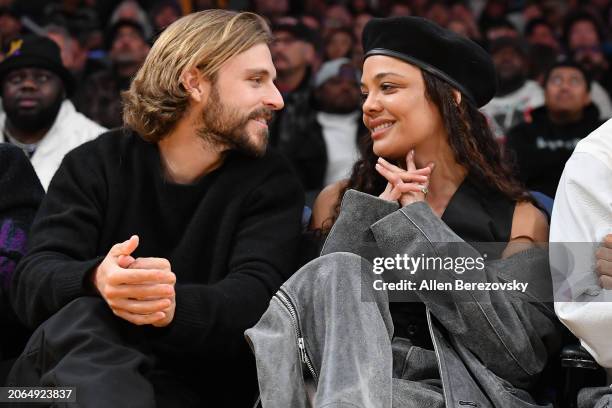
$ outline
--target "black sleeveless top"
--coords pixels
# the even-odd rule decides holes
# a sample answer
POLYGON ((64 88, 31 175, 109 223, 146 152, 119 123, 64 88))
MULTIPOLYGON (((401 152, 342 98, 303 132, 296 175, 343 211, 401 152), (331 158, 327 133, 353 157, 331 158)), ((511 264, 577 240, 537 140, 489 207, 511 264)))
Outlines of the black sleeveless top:
MULTIPOLYGON (((441 218, 457 235, 470 244, 482 254, 487 253, 487 259, 496 259, 500 257, 505 245, 510 238, 514 209, 516 203, 496 191, 481 185, 468 176, 464 180, 450 200, 441 218)), ((394 336, 404 337, 410 340, 413 345, 429 349, 433 349, 427 323, 424 304, 420 302, 389 303, 395 329, 394 336)))

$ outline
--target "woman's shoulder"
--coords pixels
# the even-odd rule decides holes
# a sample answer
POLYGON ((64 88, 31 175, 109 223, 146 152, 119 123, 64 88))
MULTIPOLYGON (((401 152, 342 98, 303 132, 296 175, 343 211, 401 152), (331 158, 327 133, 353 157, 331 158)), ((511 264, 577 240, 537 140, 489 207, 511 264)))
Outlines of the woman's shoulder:
POLYGON ((310 226, 311 229, 322 229, 326 221, 332 219, 335 213, 336 208, 340 202, 342 193, 346 188, 348 184, 348 180, 345 179, 329 185, 324 188, 318 195, 313 205, 312 216, 310 226))
POLYGON ((524 236, 529 238, 536 243, 548 241, 548 233, 549 229, 548 220, 545 214, 531 202, 517 202, 515 206, 512 225, 512 229, 510 239, 512 240, 524 236))

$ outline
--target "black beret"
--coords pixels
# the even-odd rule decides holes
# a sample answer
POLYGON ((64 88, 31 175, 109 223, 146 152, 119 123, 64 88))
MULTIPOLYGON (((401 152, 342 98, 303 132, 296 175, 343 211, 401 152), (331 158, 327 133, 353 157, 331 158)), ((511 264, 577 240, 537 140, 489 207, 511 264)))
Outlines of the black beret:
POLYGON ((474 42, 451 31, 447 30, 428 20, 418 17, 372 18, 366 25, 363 32, 363 46, 365 58, 375 55, 383 55, 397 58, 416 66, 445 81, 458 90, 479 108, 484 105, 496 94, 496 78, 494 65, 488 53, 474 42))

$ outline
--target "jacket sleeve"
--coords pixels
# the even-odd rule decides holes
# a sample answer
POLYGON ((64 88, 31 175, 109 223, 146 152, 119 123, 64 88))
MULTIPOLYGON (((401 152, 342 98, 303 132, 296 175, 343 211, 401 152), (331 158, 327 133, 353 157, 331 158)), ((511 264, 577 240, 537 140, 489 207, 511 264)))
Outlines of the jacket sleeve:
POLYGON ((93 288, 88 279, 90 271, 98 265, 103 258, 96 251, 96 246, 99 240, 103 221, 102 209, 105 201, 105 182, 102 175, 92 171, 87 160, 82 160, 83 155, 76 155, 74 150, 66 156, 51 183, 49 189, 33 222, 27 253, 18 265, 14 275, 11 290, 11 301, 18 316, 27 326, 34 328, 71 301, 83 295, 93 294, 93 288))
MULTIPOLYGON (((409 277, 416 285, 416 293, 436 318, 454 338, 476 355, 491 371, 518 387, 528 387, 543 369, 552 350, 557 348, 557 326, 552 307, 546 303, 552 300, 547 254, 545 250, 533 248, 503 260, 485 262, 466 271, 433 263, 425 269, 421 268, 409 277), (492 289, 462 288, 456 285, 459 281, 476 284, 511 282, 515 276, 520 283, 528 283, 528 290, 524 293, 492 289), (432 279, 449 286, 436 290, 429 288, 421 289, 421 282, 432 279)), ((455 234, 441 219, 434 214, 426 203, 420 202, 406 206, 372 225, 372 232, 385 257, 394 257, 398 254, 433 259, 443 259, 445 265, 450 257, 455 266, 460 259, 483 259, 481 254, 455 234)))
MULTIPOLYGON (((419 271, 412 275, 395 277, 411 280, 419 288, 422 281, 431 280, 452 285, 459 279, 470 283, 511 281, 513 272, 522 281, 530 280, 526 294, 512 294, 501 291, 451 290, 414 290, 416 294, 451 335, 465 346, 496 374, 516 386, 527 387, 541 371, 556 344, 558 326, 552 308, 544 302, 551 299, 550 280, 546 251, 533 249, 504 260, 487 262, 483 270, 466 272, 460 275, 452 271, 440 270, 419 271)), ((480 254, 458 236, 424 203, 414 203, 398 210, 398 205, 350 189, 343 198, 341 213, 324 247, 323 253, 345 251, 364 256, 371 261, 378 256, 394 258, 398 255, 424 258, 449 256, 479 258, 480 254)))
POLYGON ((284 281, 295 272, 303 206, 303 192, 293 172, 287 166, 283 166, 250 194, 245 204, 243 216, 234 238, 234 242, 228 265, 228 276, 213 285, 193 284, 176 285, 176 309, 174 319, 157 340, 157 344, 170 353, 192 352, 204 356, 230 356, 238 350, 247 350, 243 334, 246 329, 255 325, 266 309, 272 296, 284 281))
POLYGON ((566 165, 556 194, 550 233, 550 263, 555 277, 555 310, 559 318, 581 342, 599 364, 605 367, 612 367, 612 349, 609 344, 612 333, 612 311, 608 302, 612 301, 612 291, 600 288, 594 268, 595 251, 606 234, 612 233, 612 214, 610 207, 612 192, 610 181, 612 177, 612 169, 590 153, 574 153, 566 165))

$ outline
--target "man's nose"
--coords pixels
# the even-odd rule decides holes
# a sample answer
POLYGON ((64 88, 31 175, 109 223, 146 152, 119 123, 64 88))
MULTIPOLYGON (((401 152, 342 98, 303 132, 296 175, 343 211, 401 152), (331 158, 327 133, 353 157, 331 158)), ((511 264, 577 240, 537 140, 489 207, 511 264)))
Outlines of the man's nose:
POLYGON ((264 100, 264 104, 273 110, 281 110, 284 106, 284 102, 281 94, 274 84, 271 84, 270 92, 266 95, 266 99, 264 100))

